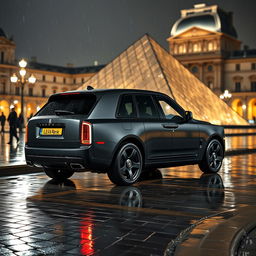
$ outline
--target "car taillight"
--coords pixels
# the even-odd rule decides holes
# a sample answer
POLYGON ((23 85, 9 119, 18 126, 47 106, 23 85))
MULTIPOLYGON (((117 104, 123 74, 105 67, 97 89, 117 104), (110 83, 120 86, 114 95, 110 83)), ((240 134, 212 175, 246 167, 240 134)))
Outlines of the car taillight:
POLYGON ((81 125, 81 143, 85 145, 90 145, 92 142, 91 125, 91 123, 83 121, 81 125))

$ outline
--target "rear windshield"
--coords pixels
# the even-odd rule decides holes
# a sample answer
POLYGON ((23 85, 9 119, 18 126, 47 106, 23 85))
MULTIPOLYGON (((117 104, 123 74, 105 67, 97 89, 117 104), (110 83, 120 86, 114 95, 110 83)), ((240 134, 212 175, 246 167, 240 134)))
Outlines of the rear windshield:
POLYGON ((71 94, 64 95, 65 94, 61 95, 51 96, 51 97, 48 102, 37 114, 37 116, 52 115, 56 115, 56 112, 61 111, 65 113, 65 111, 70 112, 70 114, 77 114, 88 115, 92 109, 96 101, 96 96, 93 94, 75 94, 71 95, 71 94))

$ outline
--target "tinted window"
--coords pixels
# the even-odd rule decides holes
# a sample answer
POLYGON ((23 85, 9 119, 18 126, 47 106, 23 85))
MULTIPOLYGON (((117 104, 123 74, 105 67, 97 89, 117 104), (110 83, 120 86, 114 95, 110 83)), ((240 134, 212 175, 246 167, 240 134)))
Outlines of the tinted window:
POLYGON ((58 110, 72 112, 75 114, 79 114, 88 115, 94 105, 96 101, 96 96, 92 94, 79 94, 75 95, 57 95, 53 97, 51 97, 48 103, 39 111, 37 115, 41 116, 46 115, 55 115, 55 111, 58 110))
POLYGON ((181 115, 166 101, 162 99, 158 100, 159 104, 166 119, 175 120, 177 120, 177 122, 179 118, 183 119, 181 115))
POLYGON ((136 96, 137 105, 139 113, 139 116, 142 118, 159 118, 159 116, 152 99, 151 96, 147 95, 143 95, 141 96, 136 96))
POLYGON ((118 109, 117 114, 118 118, 119 117, 127 118, 136 117, 136 114, 132 97, 131 95, 126 95, 122 96, 118 109))

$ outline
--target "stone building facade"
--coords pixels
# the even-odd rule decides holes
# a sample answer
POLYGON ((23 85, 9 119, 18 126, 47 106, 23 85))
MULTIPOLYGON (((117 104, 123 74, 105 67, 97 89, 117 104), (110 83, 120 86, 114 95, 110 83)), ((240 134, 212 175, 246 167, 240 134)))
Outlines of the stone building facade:
POLYGON ((196 4, 194 8, 181 10, 181 16, 172 27, 170 37, 168 38, 170 53, 176 58, 196 76, 218 95, 222 94, 227 89, 233 96, 229 99, 225 101, 238 113, 243 117, 251 122, 256 121, 256 50, 245 47, 241 51, 241 41, 238 40, 238 36, 233 24, 233 17, 232 13, 224 11, 216 5, 210 6, 203 4, 196 4))
MULTIPOLYGON (((39 63, 34 58, 28 62, 27 71, 30 74, 34 74, 37 80, 35 84, 26 84, 24 90, 24 112, 25 118, 28 118, 39 110, 46 102, 49 96, 53 93, 76 89, 80 86, 90 77, 100 70, 104 66, 78 67, 74 67, 70 65, 66 67, 57 66, 39 63)), ((0 27, 0 112, 4 112, 7 117, 11 106, 15 106, 19 115, 21 109, 20 94, 21 92, 19 84, 13 84, 9 81, 13 73, 18 73, 17 61, 15 55, 15 50, 16 46, 14 41, 8 38, 2 29, 0 27)))

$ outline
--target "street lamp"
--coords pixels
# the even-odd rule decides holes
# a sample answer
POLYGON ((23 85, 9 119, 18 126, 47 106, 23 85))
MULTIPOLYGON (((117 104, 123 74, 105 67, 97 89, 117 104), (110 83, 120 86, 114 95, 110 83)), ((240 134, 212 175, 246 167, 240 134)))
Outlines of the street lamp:
POLYGON ((26 83, 34 84, 36 81, 36 79, 34 75, 32 74, 27 80, 26 76, 27 72, 25 68, 26 68, 27 64, 26 60, 22 59, 19 62, 19 68, 20 66, 19 75, 18 77, 16 73, 13 73, 13 74, 10 79, 12 83, 20 83, 21 87, 21 115, 24 119, 23 113, 24 107, 24 87, 26 83))
POLYGON ((219 99, 225 100, 223 99, 227 100, 231 98, 232 96, 231 92, 230 94, 228 90, 225 90, 224 93, 219 96, 221 98, 219 99))

